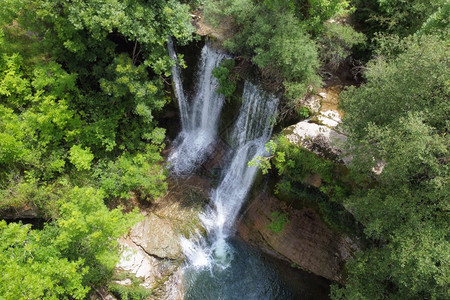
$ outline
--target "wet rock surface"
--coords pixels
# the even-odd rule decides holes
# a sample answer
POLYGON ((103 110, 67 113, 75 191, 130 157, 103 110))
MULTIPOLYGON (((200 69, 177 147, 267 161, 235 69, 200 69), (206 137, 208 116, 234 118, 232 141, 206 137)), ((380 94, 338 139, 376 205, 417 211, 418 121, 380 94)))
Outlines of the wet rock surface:
POLYGON ((260 195, 252 200, 237 226, 238 233, 245 241, 256 246, 267 253, 295 264, 301 268, 328 279, 343 283, 344 279, 342 272, 346 262, 358 249, 358 244, 349 237, 343 234, 338 234, 327 227, 316 212, 309 208, 298 210, 291 208, 276 198, 265 195, 260 195), (274 219, 272 213, 276 211, 288 213, 289 222, 284 225, 282 230, 277 233, 267 227, 274 219))
MULTIPOLYGON (((144 220, 134 226, 128 235, 119 240, 122 252, 120 261, 116 268, 117 272, 126 272, 143 279, 141 286, 152 291, 151 299, 183 299, 184 292, 182 281, 181 265, 184 260, 180 244, 180 236, 185 235, 199 228, 198 214, 202 209, 204 203, 200 200, 207 197, 205 191, 209 191, 209 182, 194 175, 189 178, 177 181, 170 179, 168 193, 164 196, 154 201, 150 207, 144 213, 144 220)), ((114 281, 124 286, 128 286, 132 283, 130 278, 114 281)))

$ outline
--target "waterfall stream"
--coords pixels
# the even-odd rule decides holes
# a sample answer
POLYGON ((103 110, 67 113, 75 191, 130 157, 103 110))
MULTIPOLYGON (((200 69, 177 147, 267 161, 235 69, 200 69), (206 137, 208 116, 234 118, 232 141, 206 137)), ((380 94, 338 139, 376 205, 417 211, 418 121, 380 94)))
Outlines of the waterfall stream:
POLYGON ((180 67, 178 63, 177 55, 174 48, 174 44, 172 39, 173 38, 169 37, 168 42, 168 49, 169 55, 175 63, 172 69, 172 74, 175 94, 178 101, 179 108, 182 127, 183 130, 188 127, 188 103, 183 89, 181 77, 181 72, 180 67))
MULTIPOLYGON (((275 263, 247 245, 234 236, 234 225, 240 210, 250 190, 257 172, 257 167, 249 167, 247 163, 254 158, 266 154, 265 146, 272 133, 273 118, 277 110, 278 99, 249 82, 245 82, 240 110, 227 139, 227 149, 225 165, 222 169, 219 184, 210 191, 210 201, 204 212, 199 216, 206 234, 195 233, 188 238, 181 237, 182 250, 187 259, 183 269, 184 295, 185 299, 287 299, 327 299, 328 289, 316 283, 310 274, 300 274, 287 265, 275 263)), ((183 177, 192 174, 214 150, 213 144, 218 140, 218 124, 225 98, 217 93, 218 81, 212 76, 212 71, 227 55, 206 45, 202 49, 194 98, 190 99, 186 96, 182 85, 180 67, 176 64, 173 68, 174 89, 179 105, 182 129, 175 141, 173 150, 168 159, 170 169, 173 175, 183 177)), ((177 57, 171 40, 169 40, 169 55, 176 61, 177 57)))
POLYGON ((182 240, 182 246, 185 254, 192 265, 198 267, 206 267, 212 264, 219 264, 226 267, 232 256, 226 241, 233 233, 233 224, 250 189, 257 171, 257 167, 249 167, 248 162, 254 158, 265 154, 265 145, 271 136, 272 128, 272 120, 277 109, 278 99, 271 95, 266 93, 251 83, 245 81, 243 96, 243 102, 231 135, 231 142, 233 147, 230 164, 224 170, 220 184, 211 193, 211 203, 200 217, 207 232, 207 238, 199 237, 182 240))
MULTIPOLYGON (((201 54, 199 69, 197 76, 196 91, 192 101, 187 101, 189 100, 184 93, 179 65, 176 63, 172 68, 174 87, 179 106, 181 119, 182 129, 174 143, 174 149, 170 155, 168 161, 172 172, 179 176, 186 176, 194 172, 196 167, 199 166, 213 149, 212 145, 217 137, 218 122, 224 101, 224 96, 217 93, 218 81, 212 74, 212 70, 220 64, 223 59, 227 58, 227 55, 213 48, 206 44, 203 48, 201 54)), ((170 56, 177 62, 177 58, 172 40, 169 38, 168 48, 170 56)))

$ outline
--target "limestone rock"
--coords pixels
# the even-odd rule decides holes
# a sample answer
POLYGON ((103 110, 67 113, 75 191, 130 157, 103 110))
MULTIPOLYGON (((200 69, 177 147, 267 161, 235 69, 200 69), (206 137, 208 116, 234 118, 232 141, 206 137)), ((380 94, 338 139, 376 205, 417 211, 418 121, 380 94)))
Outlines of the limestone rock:
MULTIPOLYGON (((178 181, 169 181, 169 191, 165 196, 153 201, 151 206, 144 211, 144 220, 134 226, 128 235, 118 240, 122 248, 121 260, 115 269, 120 272, 125 271, 143 279, 142 286, 152 291, 151 299, 183 299, 182 271, 180 266, 184 259, 180 244, 180 236, 198 230, 198 214, 202 210, 203 200, 210 188, 208 181, 194 175, 186 179, 178 181)), ((129 285, 130 281, 126 279, 115 282, 124 286, 129 285)))
POLYGON ((338 96, 343 87, 339 85, 329 87, 321 91, 317 94, 309 97, 317 102, 316 107, 318 107, 317 111, 311 110, 317 114, 311 118, 290 126, 284 129, 283 133, 291 143, 307 149, 324 158, 348 165, 353 158, 345 153, 344 146, 347 140, 347 136, 341 131, 339 126, 342 122, 342 117, 343 112, 338 109, 338 96))
POLYGON ((313 94, 314 95, 311 95, 302 100, 301 101, 301 106, 306 107, 310 110, 313 114, 318 113, 321 107, 321 98, 313 94))
MULTIPOLYGON (((129 238, 123 238, 119 241, 122 247, 122 253, 120 263, 115 267, 119 271, 125 271, 131 273, 144 280, 141 286, 148 289, 152 290, 152 295, 156 296, 156 299, 183 299, 183 287, 180 275, 178 274, 181 261, 174 261, 166 259, 162 259, 154 257, 145 252, 141 247, 137 245, 129 238)), ((128 278, 120 281, 114 281, 118 284, 126 286, 131 285, 131 280, 128 278)))
POLYGON ((318 115, 320 116, 317 116, 318 121, 322 124, 326 126, 333 127, 337 127, 339 124, 339 122, 330 118, 326 117, 322 115, 318 115))
POLYGON ((342 283, 344 279, 342 273, 345 263, 359 248, 357 243, 347 236, 337 234, 328 228, 315 211, 308 208, 297 210, 286 207, 286 204, 273 197, 263 196, 252 200, 238 226, 238 232, 243 239, 270 254, 293 263, 322 277, 342 283), (276 233, 266 227, 273 221, 271 215, 275 210, 289 213, 289 221, 280 233, 276 233))
POLYGON ((300 147, 303 147, 313 152, 322 157, 340 162, 347 163, 351 161, 350 157, 340 158, 345 153, 343 147, 348 137, 326 126, 306 121, 302 121, 285 129, 283 133, 290 142, 300 147))
POLYGON ((176 259, 180 257, 181 253, 181 247, 179 243, 179 236, 175 233, 172 220, 161 218, 155 214, 148 214, 144 220, 131 229, 130 235, 131 239, 138 245, 142 247, 145 252, 151 255, 163 258, 176 259))

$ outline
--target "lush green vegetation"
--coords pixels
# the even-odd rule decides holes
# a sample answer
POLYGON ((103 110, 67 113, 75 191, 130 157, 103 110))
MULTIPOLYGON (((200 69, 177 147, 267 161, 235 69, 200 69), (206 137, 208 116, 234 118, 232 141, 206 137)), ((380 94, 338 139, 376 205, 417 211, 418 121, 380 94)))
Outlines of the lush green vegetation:
POLYGON ((448 116, 450 112, 449 93, 449 50, 448 43, 432 36, 420 36, 408 42, 403 52, 394 58, 386 60, 380 57, 370 63, 366 73, 367 83, 359 88, 351 88, 344 93, 342 105, 346 112, 345 125, 350 135, 349 147, 354 148, 354 170, 358 172, 360 184, 359 191, 344 201, 345 205, 364 226, 366 235, 374 241, 374 246, 359 255, 349 264, 350 276, 346 288, 335 292, 336 297, 344 299, 376 298, 387 299, 446 299, 449 295, 448 254, 450 250, 449 235, 448 201, 450 197, 448 160, 449 152, 449 125, 448 116), (383 162, 385 166, 381 174, 375 178, 376 187, 364 183, 373 180, 371 170, 377 162, 383 162))
POLYGON ((170 99, 164 88, 164 77, 169 75, 172 62, 166 51, 167 36, 174 36, 180 44, 189 41, 193 32, 187 6, 175 1, 127 1, 105 0, 93 1, 1 0, 0 25, 0 208, 38 207, 41 218, 46 220, 43 228, 32 228, 28 225, 1 222, 1 264, 0 299, 85 299, 94 287, 105 286, 118 259, 117 239, 139 220, 137 212, 124 213, 120 206, 112 210, 106 206, 112 199, 125 200, 133 196, 145 201, 164 194, 167 187, 160 151, 163 147, 165 130, 157 127, 155 117, 170 99))
POLYGON ((236 89, 236 85, 237 75, 232 72, 232 71, 235 66, 235 59, 227 59, 222 62, 219 66, 212 71, 214 77, 218 78, 219 86, 217 92, 223 95, 228 98, 233 96, 236 89))
MULTIPOLYGON (((281 136, 267 145, 271 157, 252 162, 277 178, 275 190, 279 197, 304 198, 315 204, 325 222, 336 229, 348 231, 352 222, 357 220, 369 245, 347 264, 347 284, 331 288, 333 299, 449 299, 449 290, 449 172, 449 28, 450 1, 444 0, 387 0, 215 0, 205 1, 123 0, 70 1, 56 0, 0 0, 0 188, 0 210, 36 206, 45 225, 38 229, 21 223, 0 221, 0 299, 85 299, 97 287, 110 286, 111 291, 123 298, 146 298, 148 292, 141 289, 137 280, 128 291, 109 282, 118 259, 116 240, 140 219, 135 209, 126 214, 120 205, 114 209, 112 202, 127 204, 129 199, 149 201, 165 193, 167 186, 161 151, 164 147, 165 131, 157 122, 170 98, 165 86, 172 62, 166 51, 167 36, 173 36, 179 44, 190 42, 192 35, 188 3, 198 8, 204 6, 206 19, 213 25, 227 24, 231 34, 223 46, 238 57, 227 61, 213 71, 220 83, 219 92, 230 98, 236 90, 238 77, 235 71, 239 62, 250 62, 260 70, 258 75, 270 90, 283 93, 286 106, 295 108, 298 116, 306 119, 312 112, 298 106, 299 100, 321 84, 321 70, 337 70, 351 54, 360 57, 364 78, 359 86, 350 87, 341 95, 345 131, 349 134, 348 150, 354 158, 350 170, 291 144, 281 136), (312 194, 305 190, 305 182, 315 173, 321 177, 321 186, 312 194), (385 166, 378 176, 372 170, 379 164, 385 166)), ((270 229, 278 233, 288 221, 288 214, 275 212, 270 229)))
POLYGON ((331 18, 342 18, 352 11, 349 1, 345 0, 302 1, 278 0, 259 1, 255 0, 227 0, 219 1, 214 0, 205 2, 205 15, 212 24, 231 23, 234 30, 232 37, 224 42, 224 46, 233 53, 250 60, 261 70, 261 75, 267 88, 284 93, 286 110, 301 110, 298 101, 305 95, 321 85, 321 79, 318 73, 320 66, 327 63, 337 68, 348 55, 350 50, 353 46, 364 42, 364 37, 361 33, 357 33, 352 27, 340 22, 329 23, 325 22, 331 18))
POLYGON ((268 226, 267 224, 267 228, 271 230, 277 234, 281 232, 286 224, 289 222, 289 217, 287 213, 281 213, 277 211, 274 211, 271 215, 272 221, 268 226))
MULTIPOLYGON (((347 264, 348 279, 344 287, 333 286, 332 299, 445 299, 450 297, 448 284, 450 279, 448 271, 450 246, 448 235, 450 229, 448 202, 450 198, 448 161, 449 153, 449 124, 448 117, 450 113, 449 66, 449 1, 369 1, 355 1, 357 27, 371 38, 364 51, 366 56, 371 58, 364 67, 364 81, 362 85, 350 87, 341 95, 341 106, 344 111, 344 130, 350 135, 347 147, 353 158, 349 173, 337 174, 337 165, 290 144, 282 137, 266 146, 272 155, 268 158, 260 158, 251 164, 258 164, 266 174, 274 166, 279 180, 275 191, 283 198, 287 194, 295 194, 300 198, 308 196, 300 191, 311 174, 319 174, 322 180, 320 189, 328 202, 325 208, 336 202, 348 211, 364 229, 364 235, 368 242, 367 248, 347 264), (376 175, 373 169, 383 165, 382 174, 376 175)), ((350 40, 357 41, 360 37, 351 34, 350 40)), ((336 32, 345 31, 341 25, 336 32)))

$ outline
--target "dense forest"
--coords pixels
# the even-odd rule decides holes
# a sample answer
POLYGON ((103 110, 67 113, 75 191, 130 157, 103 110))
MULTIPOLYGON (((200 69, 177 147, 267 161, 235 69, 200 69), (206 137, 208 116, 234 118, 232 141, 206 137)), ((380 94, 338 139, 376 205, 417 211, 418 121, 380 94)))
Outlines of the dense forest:
MULTIPOLYGON (((351 214, 362 228, 367 245, 346 265, 346 285, 332 285, 331 299, 450 299, 449 137, 450 93, 449 56, 450 2, 446 0, 365 0, 90 0, 0 0, 0 209, 3 219, 9 212, 31 207, 38 211, 42 224, 23 224, 20 220, 0 220, 0 299, 86 299, 108 284, 120 257, 117 239, 143 218, 138 214, 137 201, 150 202, 166 193, 168 173, 161 153, 167 144, 166 130, 157 123, 172 99, 170 79, 173 62, 167 51, 168 37, 173 37, 180 46, 197 40, 191 12, 199 13, 213 27, 227 26, 229 33, 222 47, 255 69, 267 89, 282 96, 278 120, 281 124, 293 116, 306 117, 311 113, 301 105, 301 100, 319 88, 327 71, 337 72, 350 63, 355 81, 340 94, 340 107, 344 111, 343 126, 349 137, 346 147, 353 158, 346 183, 332 175, 336 164, 318 158, 275 135, 267 147, 272 155, 257 162, 263 173, 278 178, 278 188, 295 194, 295 186, 308 174, 319 173, 325 182, 321 189, 330 203, 339 205, 351 214), (378 174, 372 170, 381 164, 384 168, 378 174)), ((235 89, 235 61, 229 60, 214 70, 223 94, 231 96, 235 89)))

